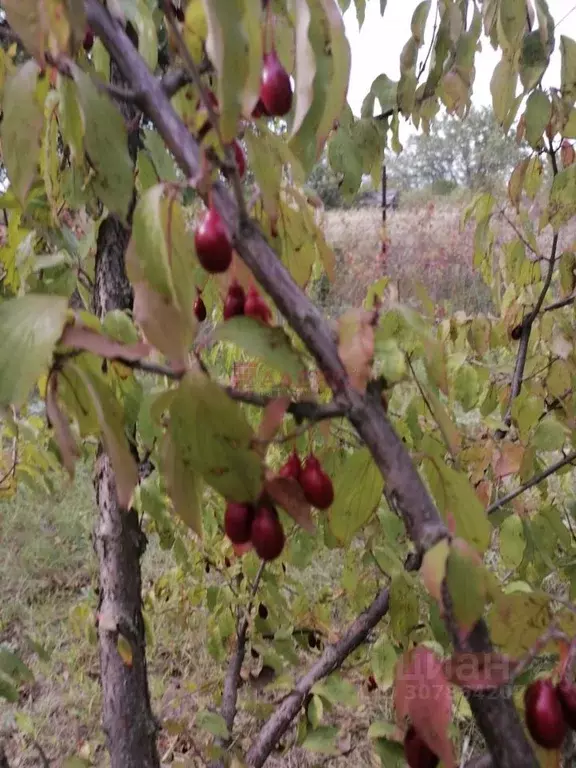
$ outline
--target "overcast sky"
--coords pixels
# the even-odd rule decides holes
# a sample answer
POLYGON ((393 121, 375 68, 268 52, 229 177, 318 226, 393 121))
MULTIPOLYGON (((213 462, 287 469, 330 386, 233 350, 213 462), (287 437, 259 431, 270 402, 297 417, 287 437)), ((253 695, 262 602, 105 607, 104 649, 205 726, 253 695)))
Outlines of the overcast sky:
MULTIPOLYGON (((380 16, 379 3, 374 0, 369 0, 366 5, 366 17, 362 28, 359 32, 353 1, 345 16, 346 30, 352 49, 352 67, 348 99, 355 114, 359 114, 362 101, 375 77, 383 72, 396 81, 399 77, 399 59, 402 48, 410 34, 410 20, 418 0, 389 0, 384 16, 380 16)), ((490 79, 494 68, 500 57, 499 53, 494 51, 486 37, 482 37, 482 51, 476 54, 476 75, 474 84, 473 103, 491 106, 490 79)), ((576 38, 576 0, 548 0, 549 10, 558 28, 557 33, 576 38)), ((544 83, 549 84, 559 84, 560 60, 557 43, 544 83)), ((430 12, 425 47, 433 26, 433 12, 430 12)), ((406 126, 401 132, 406 136, 406 126)))

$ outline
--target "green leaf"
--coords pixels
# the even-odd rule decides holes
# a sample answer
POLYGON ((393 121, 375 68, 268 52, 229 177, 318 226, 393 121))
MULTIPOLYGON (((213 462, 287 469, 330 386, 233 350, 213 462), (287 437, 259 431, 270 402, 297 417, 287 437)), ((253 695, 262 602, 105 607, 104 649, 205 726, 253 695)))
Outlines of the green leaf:
POLYGON ((151 72, 155 71, 158 61, 158 38, 152 10, 144 0, 130 0, 126 2, 122 2, 122 10, 124 11, 126 18, 136 29, 138 41, 138 49, 141 55, 151 72))
POLYGON ((218 96, 220 111, 220 131, 225 142, 230 142, 237 136, 238 122, 241 114, 243 89, 248 75, 248 58, 246 54, 248 43, 243 24, 245 4, 242 0, 204 0, 204 7, 208 24, 208 35, 206 43, 207 52, 218 74, 218 96))
POLYGON ((395 741, 382 738, 377 738, 373 743, 373 747, 376 754, 379 757, 382 768, 404 768, 405 764, 404 748, 402 744, 395 741))
POLYGON ((4 675, 0 674, 0 699, 4 699, 9 702, 13 703, 18 701, 19 696, 17 688, 13 685, 11 681, 7 678, 4 675))
POLYGON ((388 738, 392 738, 397 732, 397 727, 394 723, 383 721, 375 721, 370 724, 367 734, 369 739, 388 738))
POLYGON ((294 77, 295 83, 294 100, 295 104, 291 132, 292 136, 296 134, 302 125, 314 99, 314 81, 316 73, 316 64, 314 52, 310 40, 310 25, 312 17, 311 11, 307 0, 295 0, 294 5, 295 62, 295 70, 294 77))
POLYGON ((11 678, 16 682, 33 682, 34 678, 33 674, 26 664, 15 654, 6 648, 0 648, 0 672, 11 678))
POLYGON ((126 124, 120 112, 105 94, 99 91, 89 75, 75 66, 71 69, 78 89, 78 99, 83 112, 85 133, 84 146, 96 174, 93 183, 94 190, 109 210, 125 220, 132 200, 133 188, 133 165, 128 150, 126 124))
POLYGON ((92 402, 98 421, 104 447, 114 471, 116 488, 119 506, 123 509, 128 509, 130 504, 133 492, 138 482, 138 468, 129 446, 124 427, 124 416, 120 404, 102 377, 89 368, 74 361, 68 361, 65 367, 64 371, 73 371, 82 382, 92 402))
POLYGON ((311 692, 322 697, 332 704, 340 704, 353 707, 357 706, 357 690, 353 684, 343 679, 337 672, 328 677, 323 681, 317 683, 312 687, 311 692))
MULTIPOLYGON (((398 656, 392 643, 386 635, 382 635, 378 640, 372 649, 371 658, 371 668, 378 686, 384 691, 390 690, 394 682, 394 675, 398 656)), ((376 734, 379 736, 385 735, 383 734, 376 734)))
POLYGON ((183 464, 202 475, 207 482, 227 499, 240 502, 256 500, 260 492, 262 480, 262 470, 260 458, 250 447, 253 436, 252 430, 244 415, 240 405, 231 400, 219 386, 202 374, 187 374, 181 382, 170 409, 170 432, 176 450, 183 464))
POLYGON ((107 335, 116 340, 129 345, 136 344, 139 340, 139 335, 132 321, 124 311, 120 310, 110 310, 105 316, 102 322, 102 329, 107 335))
POLYGON ((564 427, 552 417, 548 417, 539 423, 534 432, 532 443, 538 450, 545 451, 556 451, 562 448, 566 439, 566 433, 564 427))
POLYGON ((334 496, 335 500, 329 511, 329 523, 331 531, 341 544, 345 546, 350 544, 355 534, 371 517, 378 505, 383 492, 384 482, 380 473, 368 449, 361 449, 350 455, 340 467, 334 483, 334 496))
POLYGON ((556 232, 572 218, 576 215, 576 162, 558 173, 553 180, 552 187, 550 192, 548 208, 546 212, 548 220, 556 232))
POLYGON ((314 730, 318 728, 322 720, 323 714, 323 707, 322 700, 318 695, 314 695, 308 706, 307 713, 308 719, 314 730))
POLYGON ((475 368, 469 364, 465 364, 459 368, 454 381, 454 391, 456 397, 466 412, 470 411, 477 405, 480 392, 480 385, 477 372, 475 368))
POLYGON ((525 121, 526 129, 525 133, 527 141, 532 147, 536 148, 542 137, 551 116, 551 105, 548 96, 542 90, 535 90, 530 95, 527 101, 525 115, 525 121))
POLYGON ((561 65, 561 89, 563 98, 567 104, 572 105, 576 100, 576 41, 573 39, 561 34, 560 39, 561 65))
POLYGON ((2 330, 0 338, 0 405, 14 405, 18 407, 23 404, 40 376, 49 368, 54 348, 63 331, 67 315, 67 300, 63 297, 35 294, 29 294, 22 297, 6 300, 0 303, 0 326, 2 330))
POLYGON ((195 721, 196 727, 206 731, 219 738, 225 739, 229 738, 229 732, 223 717, 219 714, 205 710, 201 710, 196 714, 195 721))
POLYGON ((333 726, 319 726, 318 728, 307 734, 302 744, 302 748, 313 752, 330 755, 336 755, 339 751, 336 744, 336 740, 338 735, 339 729, 333 726))
POLYGON ((452 546, 449 554, 446 566, 446 582, 452 601, 452 608, 454 617, 461 628, 471 628, 481 617, 483 613, 486 599, 486 578, 482 567, 475 564, 472 559, 452 546))
POLYGON ((168 493, 176 513, 183 521, 187 525, 200 536, 202 535, 202 479, 184 460, 180 451, 175 450, 174 443, 169 434, 164 437, 163 449, 161 457, 162 465, 162 471, 168 493))
POLYGON ((42 17, 42 7, 37 0, 3 0, 2 6, 6 14, 8 22, 12 30, 17 34, 28 53, 38 59, 39 63, 43 61, 45 50, 45 23, 42 17))
POLYGON ((343 18, 339 11, 335 0, 320 0, 326 19, 330 42, 329 41, 332 63, 331 81, 327 87, 326 100, 322 117, 317 130, 319 146, 323 146, 327 137, 333 128, 334 122, 340 115, 348 90, 351 65, 351 52, 349 43, 346 36, 343 18))
POLYGON ((473 545, 482 554, 489 546, 492 528, 483 507, 466 475, 449 467, 438 457, 424 459, 424 467, 434 492, 438 504, 445 520, 451 517, 455 522, 456 535, 473 545))
POLYGON ((403 572, 392 579, 390 587, 390 606, 389 610, 391 634, 400 645, 406 645, 410 634, 415 628, 419 620, 419 603, 413 581, 403 572))
POLYGON ((501 124, 505 123, 509 113, 513 106, 515 97, 517 81, 517 75, 508 59, 504 53, 502 58, 495 68, 492 77, 490 85, 494 114, 497 121, 501 124))
POLYGON ((513 514, 506 518, 503 522, 500 528, 500 554, 506 566, 514 569, 519 567, 523 559, 526 546, 526 542, 524 534, 524 528, 521 520, 518 516, 513 514))
POLYGON ((18 199, 23 207, 35 177, 40 154, 40 140, 44 123, 44 114, 43 107, 38 98, 38 81, 39 69, 36 63, 31 60, 19 67, 6 83, 3 102, 3 116, 0 135, 2 146, 2 157, 11 184, 18 199))
POLYGON ((143 130, 144 144, 150 155, 153 164, 160 181, 164 181, 178 182, 178 176, 173 158, 170 155, 161 137, 155 130, 149 129, 143 130))
POLYGON ((540 188, 543 180, 543 174, 544 170, 542 162, 538 156, 534 156, 529 160, 524 178, 524 188, 529 198, 534 199, 540 188))
POLYGON ((247 131, 245 135, 248 157, 248 164, 255 177, 261 192, 263 205, 267 215, 271 218, 275 218, 278 213, 278 207, 282 168, 279 158, 274 151, 268 134, 257 134, 247 131))
POLYGON ((520 47, 526 27, 526 9, 525 0, 502 0, 498 4, 498 37, 502 49, 512 54, 520 47))
POLYGON ((214 331, 213 337, 215 341, 228 342, 240 347, 249 355, 263 359, 272 367, 291 376, 296 382, 304 369, 303 363, 299 355, 293 347, 288 336, 282 328, 265 326, 256 319, 248 317, 235 317, 220 324, 214 331))

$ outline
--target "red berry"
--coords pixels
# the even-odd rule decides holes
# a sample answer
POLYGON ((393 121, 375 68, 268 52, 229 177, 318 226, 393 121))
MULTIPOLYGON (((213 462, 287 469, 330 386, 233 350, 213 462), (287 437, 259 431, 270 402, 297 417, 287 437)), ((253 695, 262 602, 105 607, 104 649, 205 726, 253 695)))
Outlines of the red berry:
POLYGON ((548 679, 537 679, 526 688, 524 696, 526 725, 534 741, 542 747, 550 749, 558 749, 564 740, 567 730, 560 701, 552 681, 548 679))
POLYGON ((290 111, 292 104, 292 88, 290 77, 282 65, 274 49, 264 56, 261 85, 260 88, 260 99, 267 112, 273 116, 284 116, 290 111))
POLYGON ((252 117, 257 118, 264 116, 271 116, 268 112, 261 99, 259 99, 254 108, 252 112, 252 117))
POLYGON ((223 313, 224 320, 228 320, 235 316, 244 315, 246 296, 243 288, 235 279, 230 285, 225 299, 223 313))
POLYGON ((269 324, 272 316, 270 309, 263 300, 254 286, 250 286, 246 299, 244 309, 245 315, 261 320, 264 324, 269 324))
POLYGON ((215 208, 210 207, 195 233, 195 245, 198 258, 203 268, 210 273, 222 273, 228 269, 232 260, 232 247, 230 239, 221 216, 215 208))
POLYGON ((85 34, 83 42, 83 47, 86 52, 90 52, 93 46, 94 42, 94 35, 92 30, 90 27, 86 27, 85 34))
POLYGON ((576 684, 568 680, 563 678, 555 689, 562 708, 564 719, 571 729, 576 730, 576 684))
POLYGON ((203 322, 206 318, 207 314, 206 307, 200 295, 198 295, 194 304, 194 311, 195 315, 199 322, 203 322))
POLYGON ((282 467, 278 473, 280 477, 298 479, 301 471, 301 461, 295 449, 294 449, 288 460, 282 467))
POLYGON ((251 528, 251 540, 256 552, 261 559, 268 561, 273 560, 279 556, 283 549, 285 541, 284 532, 276 510, 272 507, 261 505, 257 510, 251 528))
POLYGON ((224 518, 224 526, 226 534, 231 541, 236 544, 242 544, 248 542, 251 536, 251 527, 254 515, 254 509, 252 504, 229 502, 226 507, 224 518))
POLYGON ((411 768, 436 768, 439 762, 439 758, 435 754, 422 739, 416 731, 412 724, 407 730, 404 741, 404 751, 407 764, 411 768))
POLYGON ((330 478, 323 470, 317 458, 311 453, 307 458, 301 471, 299 477, 299 481, 308 502, 315 507, 322 510, 330 507, 334 499, 334 492, 332 482, 330 478))
POLYGON ((243 149, 239 141, 235 140, 232 145, 234 153, 235 160, 238 172, 241 179, 245 176, 246 168, 246 157, 243 149))

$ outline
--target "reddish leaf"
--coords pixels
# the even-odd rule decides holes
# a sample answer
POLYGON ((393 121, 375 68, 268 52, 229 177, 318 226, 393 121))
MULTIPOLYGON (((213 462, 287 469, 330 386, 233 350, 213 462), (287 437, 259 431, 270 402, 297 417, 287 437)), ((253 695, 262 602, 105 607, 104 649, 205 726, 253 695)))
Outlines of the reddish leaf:
POLYGON ((521 444, 515 443, 516 444, 509 443, 503 445, 498 453, 498 457, 494 463, 494 473, 497 478, 503 478, 519 472, 524 454, 525 448, 521 444))
POLYGON ((283 507, 288 514, 293 518, 298 525, 310 533, 315 533, 315 526, 312 519, 310 505, 305 498, 304 493, 299 483, 292 478, 273 477, 266 479, 264 487, 271 498, 278 504, 283 507))
POLYGON ((144 282, 134 283, 134 304, 133 313, 134 319, 148 341, 169 359, 174 369, 182 370, 186 368, 187 353, 192 342, 193 334, 191 328, 186 322, 182 314, 168 299, 152 289, 144 282))
POLYGON ((565 139, 562 141, 560 153, 563 168, 566 168, 576 162, 576 153, 574 147, 568 140, 565 139))
POLYGON ((136 361, 147 356, 150 351, 149 346, 143 342, 131 345, 127 345, 99 333, 83 325, 72 324, 66 326, 60 340, 61 344, 72 348, 85 350, 107 359, 123 359, 131 361, 136 361))
POLYGON ((448 681, 463 688, 479 691, 495 689, 509 682, 518 662, 498 653, 479 653, 457 652, 451 658, 444 661, 442 665, 444 673, 448 681))
POLYGON ((285 414, 291 401, 289 397, 281 397, 271 401, 264 409, 262 419, 259 426, 258 433, 259 440, 263 442, 269 442, 273 439, 281 425, 285 414))
POLYGON ((339 331, 339 343, 338 352, 349 376, 352 386, 362 392, 366 389, 367 383, 371 376, 374 353, 374 312, 361 309, 355 309, 347 312, 339 319, 338 327, 339 331))
POLYGON ((451 689, 444 673, 441 659, 431 650, 423 646, 419 646, 404 654, 399 660, 396 669, 394 692, 397 722, 401 724, 407 718, 431 750, 435 752, 443 762, 445 768, 456 768, 453 747, 448 735, 448 729, 451 722, 451 689))
POLYGON ((48 419, 54 431, 54 436, 60 452, 63 465, 67 471, 71 479, 73 479, 76 459, 80 456, 79 449, 71 429, 69 421, 59 406, 57 398, 57 379, 56 375, 52 375, 49 379, 48 388, 46 398, 46 411, 48 419))

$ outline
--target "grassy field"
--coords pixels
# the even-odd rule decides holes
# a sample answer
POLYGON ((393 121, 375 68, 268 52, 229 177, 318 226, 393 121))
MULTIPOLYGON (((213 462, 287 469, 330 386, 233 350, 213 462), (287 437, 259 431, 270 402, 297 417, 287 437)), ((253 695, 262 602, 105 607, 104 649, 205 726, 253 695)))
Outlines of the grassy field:
MULTIPOLYGON (((24 685, 17 705, 0 702, 0 746, 4 746, 11 768, 45 768, 38 749, 43 751, 53 766, 66 766, 66 760, 77 754, 87 758, 86 765, 104 766, 108 764, 100 722, 101 704, 97 648, 94 627, 94 611, 97 605, 97 572, 91 537, 95 511, 89 472, 84 466, 72 486, 63 486, 53 499, 38 498, 24 490, 11 503, 0 503, 0 539, 3 548, 0 563, 0 644, 17 651, 34 673, 34 682, 24 685)), ((206 764, 193 753, 206 749, 207 735, 193 726, 196 711, 213 706, 222 671, 206 651, 206 615, 186 600, 194 585, 176 569, 171 553, 160 549, 157 536, 151 534, 143 565, 144 600, 151 641, 148 649, 151 692, 154 712, 163 726, 159 741, 163 765, 186 767, 206 764)), ((362 691, 360 707, 354 711, 336 709, 334 719, 346 724, 357 766, 377 766, 365 731, 372 720, 382 718, 389 707, 389 697, 362 691)), ((268 692, 250 684, 243 688, 237 726, 247 747, 258 726, 252 713, 282 697, 281 691, 268 692)), ((318 764, 312 755, 296 747, 286 758, 278 755, 269 759, 270 768, 306 767, 318 764)), ((331 569, 316 562, 301 575, 317 588, 328 572, 337 582, 338 554, 332 554, 331 569)), ((346 673, 351 680, 364 681, 363 673, 353 670, 346 673)), ((302 654, 303 667, 310 665, 316 651, 302 654)), ((348 758, 332 759, 331 765, 344 767, 348 758)), ((248 655, 247 668, 257 669, 257 663, 248 655)), ((293 732, 285 741, 292 742, 293 732)))

